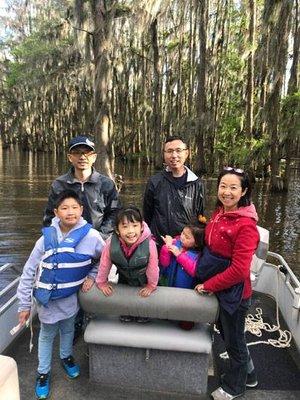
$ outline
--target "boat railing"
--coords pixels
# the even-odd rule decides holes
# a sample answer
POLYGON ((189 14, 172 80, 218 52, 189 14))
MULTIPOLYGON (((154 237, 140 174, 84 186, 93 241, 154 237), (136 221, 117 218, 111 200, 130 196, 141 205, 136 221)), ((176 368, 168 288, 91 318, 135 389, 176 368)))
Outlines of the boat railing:
POLYGON ((300 309, 300 282, 283 257, 279 254, 274 252, 268 251, 268 257, 271 257, 275 259, 280 263, 275 265, 271 264, 276 268, 285 276, 284 280, 286 285, 290 291, 293 296, 294 301, 293 302, 293 308, 300 309))
MULTIPOLYGON (((8 292, 19 284, 20 277, 17 277, 11 282, 7 285, 6 284, 5 288, 0 291, 0 302, 8 292)), ((17 295, 16 293, 8 299, 0 308, 0 315, 1 315, 16 301, 17 295)), ((0 267, 0 273, 1 273, 10 268, 12 268, 12 264, 8 263, 0 267)))
POLYGON ((7 271, 7 269, 12 267, 12 264, 11 263, 7 263, 1 266, 0 267, 0 273, 4 272, 6 269, 7 271))

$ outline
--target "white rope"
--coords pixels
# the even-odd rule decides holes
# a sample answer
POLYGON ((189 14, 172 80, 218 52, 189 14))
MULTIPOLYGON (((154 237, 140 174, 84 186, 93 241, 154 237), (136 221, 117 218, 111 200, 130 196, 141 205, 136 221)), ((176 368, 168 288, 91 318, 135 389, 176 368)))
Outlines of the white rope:
POLYGON ((264 344, 271 345, 274 347, 281 348, 290 347, 290 343, 292 339, 292 335, 290 331, 281 329, 278 316, 277 317, 277 325, 271 325, 263 321, 262 315, 262 311, 260 308, 256 308, 257 314, 254 316, 250 314, 246 317, 246 330, 257 337, 261 337, 263 332, 261 331, 270 332, 278 332, 279 336, 278 338, 270 338, 264 341, 258 341, 249 343, 246 345, 251 346, 257 344, 264 344))
MULTIPOLYGON (((271 325, 263 321, 262 308, 256 308, 256 315, 249 314, 246 316, 245 323, 245 332, 249 332, 253 335, 258 337, 262 337, 264 331, 270 333, 278 332, 279 336, 278 338, 270 338, 266 340, 261 340, 253 342, 247 343, 248 347, 253 345, 262 344, 270 345, 277 348, 284 348, 289 347, 292 339, 292 333, 288 330, 282 330, 280 325, 279 316, 278 296, 279 288, 279 267, 277 271, 276 303, 276 325, 271 325)), ((228 355, 226 351, 218 355, 223 359, 228 359, 228 355)), ((215 331, 219 333, 219 332, 215 327, 215 331)))
POLYGON ((272 345, 273 347, 282 348, 290 347, 290 343, 292 339, 292 333, 288 330, 282 330, 280 325, 279 316, 278 296, 279 290, 279 268, 277 268, 277 274, 276 297, 276 325, 271 325, 263 321, 262 312, 262 308, 256 308, 256 315, 248 314, 246 318, 245 330, 258 337, 262 337, 263 331, 272 333, 274 332, 278 332, 279 336, 277 339, 273 338, 270 338, 267 340, 248 343, 248 347, 257 344, 263 344, 272 345))

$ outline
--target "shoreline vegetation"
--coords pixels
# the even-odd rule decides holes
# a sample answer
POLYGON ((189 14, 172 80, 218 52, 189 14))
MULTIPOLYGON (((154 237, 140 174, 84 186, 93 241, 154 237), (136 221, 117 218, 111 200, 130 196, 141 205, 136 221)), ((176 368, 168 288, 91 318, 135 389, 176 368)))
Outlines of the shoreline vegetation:
POLYGON ((84 133, 95 137, 99 150, 98 169, 113 177, 115 157, 129 163, 139 159, 160 169, 162 162, 161 146, 166 136, 180 134, 190 143, 191 163, 195 172, 205 176, 215 176, 224 165, 235 165, 251 171, 258 177, 269 177, 271 191, 286 191, 294 169, 299 169, 300 138, 298 134, 300 125, 299 58, 300 35, 299 18, 300 13, 299 0, 284 0, 277 2, 266 0, 230 1, 216 0, 190 1, 85 0, 34 0, 7 2, 7 13, 0 17, 6 30, 0 41, 0 130, 3 147, 18 144, 25 150, 59 153, 63 151, 71 137, 84 133))

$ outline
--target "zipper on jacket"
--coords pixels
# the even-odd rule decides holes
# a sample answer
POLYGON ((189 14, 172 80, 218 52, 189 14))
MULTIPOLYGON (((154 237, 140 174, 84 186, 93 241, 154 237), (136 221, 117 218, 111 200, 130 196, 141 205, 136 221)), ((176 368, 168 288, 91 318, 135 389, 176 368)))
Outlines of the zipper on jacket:
POLYGON ((210 246, 211 240, 211 238, 213 231, 215 223, 217 223, 219 220, 221 216, 221 215, 219 212, 212 222, 212 226, 211 231, 208 238, 208 246, 210 246))

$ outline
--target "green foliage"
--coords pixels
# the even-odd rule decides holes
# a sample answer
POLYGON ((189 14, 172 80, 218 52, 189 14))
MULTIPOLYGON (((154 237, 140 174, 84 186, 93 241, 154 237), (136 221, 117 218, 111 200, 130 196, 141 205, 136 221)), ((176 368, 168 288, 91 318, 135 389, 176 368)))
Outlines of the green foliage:
POLYGON ((281 103, 282 108, 280 126, 285 138, 287 135, 291 138, 296 138, 300 131, 300 91, 299 91, 287 96, 283 99, 281 103))
POLYGON ((34 84, 39 80, 53 73, 53 68, 57 69, 60 60, 65 59, 74 41, 70 38, 63 38, 55 42, 42 40, 42 39, 39 33, 35 33, 26 38, 17 46, 12 49, 12 61, 10 61, 8 65, 7 82, 8 87, 24 83, 30 84, 30 82, 34 84))
POLYGON ((169 41, 167 45, 166 46, 167 50, 170 52, 175 49, 180 45, 180 41, 177 39, 172 40, 174 41, 169 41))
MULTIPOLYGON (((180 1, 161 2, 162 7, 147 19, 138 17, 141 2, 125 0, 107 2, 105 8, 107 27, 112 32, 101 48, 103 57, 93 57, 93 43, 96 20, 93 7, 97 3, 87 0, 52 0, 48 2, 32 0, 27 8, 19 7, 18 21, 12 25, 12 39, 0 44, 0 52, 10 50, 10 55, 5 61, 2 74, 5 96, 8 100, 3 108, 10 110, 11 105, 18 104, 19 117, 17 123, 13 117, 4 118, 9 134, 21 137, 28 127, 34 125, 39 132, 74 129, 78 132, 82 120, 87 120, 86 127, 90 132, 93 128, 93 69, 95 64, 101 74, 112 68, 112 81, 99 88, 112 115, 109 130, 110 140, 114 140, 116 153, 124 146, 122 134, 134 130, 140 132, 141 149, 145 142, 149 144, 148 152, 152 157, 154 124, 161 124, 161 131, 171 133, 184 133, 193 143, 200 120, 205 145, 211 153, 205 154, 206 158, 213 157, 216 165, 218 157, 226 162, 243 165, 253 159, 264 158, 268 161, 269 145, 268 137, 249 139, 244 128, 246 115, 248 80, 247 62, 249 53, 259 49, 255 54, 254 111, 254 131, 261 132, 270 112, 261 102, 263 90, 271 90, 275 75, 268 73, 264 83, 260 65, 267 56, 268 68, 272 68, 270 61, 276 53, 276 46, 266 47, 269 53, 261 51, 262 39, 266 40, 266 33, 277 21, 278 13, 273 10, 268 24, 265 11, 272 2, 264 0, 256 0, 256 16, 255 43, 249 47, 249 2, 231 1, 227 2, 211 1, 208 16, 205 68, 201 69, 204 60, 200 43, 200 4, 180 1), (148 25, 157 18, 157 42, 159 53, 159 76, 155 76, 152 38, 148 25), (156 82, 160 87, 159 107, 156 108, 154 92, 156 82), (110 7, 114 7, 115 17, 110 20, 110 7), (206 77, 202 75, 199 86, 199 76, 205 70, 206 77), (199 108, 197 102, 199 98, 203 99, 199 108), (154 115, 154 110, 161 115, 154 115)), ((299 130, 299 92, 282 99, 281 105, 280 126, 281 144, 288 136, 294 138, 299 130)), ((136 144, 137 136, 128 143, 128 149, 139 148, 136 144)), ((53 140, 61 140, 59 134, 53 140)))

